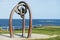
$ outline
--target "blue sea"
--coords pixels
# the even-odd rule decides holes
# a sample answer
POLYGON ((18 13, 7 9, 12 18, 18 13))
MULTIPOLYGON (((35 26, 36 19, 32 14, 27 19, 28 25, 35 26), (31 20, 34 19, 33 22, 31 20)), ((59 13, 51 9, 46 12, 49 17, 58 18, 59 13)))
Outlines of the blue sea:
MULTIPOLYGON (((56 26, 60 26, 60 19, 32 19, 32 23, 33 27, 36 26, 45 26, 49 25, 56 26)), ((13 19, 13 20, 12 24, 14 28, 22 28, 22 19, 13 19)), ((0 27, 7 28, 5 27, 9 27, 9 19, 0 19, 0 27)), ((26 27, 29 27, 29 19, 26 19, 26 27)))

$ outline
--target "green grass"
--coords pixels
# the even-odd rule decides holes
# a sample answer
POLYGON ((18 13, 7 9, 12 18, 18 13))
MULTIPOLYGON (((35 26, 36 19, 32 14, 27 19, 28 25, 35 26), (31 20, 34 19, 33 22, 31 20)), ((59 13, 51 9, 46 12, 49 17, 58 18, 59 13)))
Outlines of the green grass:
MULTIPOLYGON (((44 34, 52 35, 57 34, 55 35, 60 35, 60 26, 45 26, 41 27, 35 28, 32 29, 32 33, 44 34)), ((3 30, 1 31, 0 29, 0 34, 10 33, 8 32, 10 31, 3 30)), ((23 31, 21 30, 14 30, 14 33, 21 33, 23 31)), ((28 29, 26 29, 26 34, 28 31, 28 29)))
MULTIPOLYGON (((56 26, 55 27, 53 26, 45 26, 43 27, 33 28, 32 31, 32 33, 44 34, 52 35, 57 34, 55 35, 60 35, 60 27, 56 26)), ((16 30, 13 32, 17 33, 21 33, 23 31, 21 30, 16 30)), ((27 28, 26 30, 26 34, 28 32, 27 28)))
POLYGON ((47 26, 43 27, 33 28, 32 32, 34 33, 45 34, 52 35, 57 34, 55 35, 60 35, 60 27, 56 27, 50 26, 47 26))

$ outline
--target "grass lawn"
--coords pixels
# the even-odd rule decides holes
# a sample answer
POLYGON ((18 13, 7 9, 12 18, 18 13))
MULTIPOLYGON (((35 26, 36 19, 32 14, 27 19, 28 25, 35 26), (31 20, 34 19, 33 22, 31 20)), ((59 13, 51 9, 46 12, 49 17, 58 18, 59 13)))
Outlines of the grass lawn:
POLYGON ((32 32, 35 33, 44 34, 53 35, 57 34, 55 35, 60 35, 60 27, 55 26, 57 27, 51 26, 47 26, 43 27, 33 28, 32 32))
MULTIPOLYGON (((45 26, 43 27, 33 28, 32 31, 32 33, 44 34, 53 35, 60 35, 60 27, 59 26, 53 27, 55 26, 45 26)), ((16 30, 13 32, 17 33, 21 33, 23 31, 21 30, 16 30)), ((27 32, 28 32, 27 28, 26 31, 27 32)))
MULTIPOLYGON (((44 26, 40 27, 34 28, 32 30, 32 33, 44 34, 51 35, 60 35, 60 26, 44 26)), ((44 39, 34 39, 37 40, 60 40, 60 37, 58 37, 54 38, 44 39)), ((8 32, 10 31, 3 30, 5 31, 0 31, 0 34, 10 33, 8 32)), ((21 30, 14 30, 14 33, 21 33, 23 31, 21 30)), ((28 31, 28 29, 26 29, 26 34, 28 31)))

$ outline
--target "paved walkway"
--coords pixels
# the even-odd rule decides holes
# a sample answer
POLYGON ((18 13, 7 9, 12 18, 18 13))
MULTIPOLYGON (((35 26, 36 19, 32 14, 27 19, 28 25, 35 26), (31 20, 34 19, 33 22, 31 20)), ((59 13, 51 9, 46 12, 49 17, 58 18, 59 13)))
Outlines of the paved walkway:
MULTIPOLYGON (((32 34, 31 38, 27 38, 27 34, 25 34, 24 39, 21 35, 21 33, 16 33, 18 34, 14 34, 14 38, 10 38, 10 35, 8 34, 4 34, 0 35, 0 40, 23 40, 34 39, 43 39, 53 37, 53 36, 46 35, 42 34, 32 34)), ((55 34, 55 36, 56 36, 56 35, 55 34)))

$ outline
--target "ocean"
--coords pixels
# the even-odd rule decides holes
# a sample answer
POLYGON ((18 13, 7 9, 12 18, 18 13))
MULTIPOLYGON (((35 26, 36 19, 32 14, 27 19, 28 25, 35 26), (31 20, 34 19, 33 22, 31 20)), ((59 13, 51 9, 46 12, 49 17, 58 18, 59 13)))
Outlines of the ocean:
MULTIPOLYGON (((38 26, 46 26, 50 25, 55 26, 60 26, 60 19, 32 19, 32 23, 33 27, 38 26)), ((18 28, 22 28, 22 19, 13 19, 12 26, 13 24, 14 29, 18 28)), ((9 19, 0 19, 0 27, 6 28, 9 27, 9 19)), ((29 19, 26 19, 26 27, 29 27, 29 19)))

